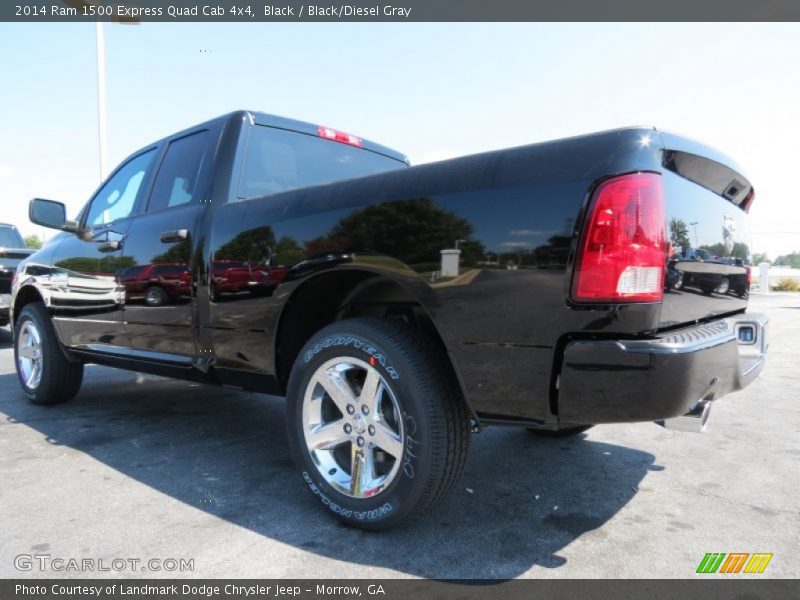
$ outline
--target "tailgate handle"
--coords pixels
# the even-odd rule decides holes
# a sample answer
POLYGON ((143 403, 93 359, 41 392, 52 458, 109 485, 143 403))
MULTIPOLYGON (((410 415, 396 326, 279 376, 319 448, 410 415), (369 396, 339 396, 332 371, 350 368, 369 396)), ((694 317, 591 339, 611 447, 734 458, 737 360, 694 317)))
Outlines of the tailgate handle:
POLYGON ((164 243, 170 243, 179 242, 188 239, 188 229, 177 229, 162 233, 160 237, 160 241, 164 243))

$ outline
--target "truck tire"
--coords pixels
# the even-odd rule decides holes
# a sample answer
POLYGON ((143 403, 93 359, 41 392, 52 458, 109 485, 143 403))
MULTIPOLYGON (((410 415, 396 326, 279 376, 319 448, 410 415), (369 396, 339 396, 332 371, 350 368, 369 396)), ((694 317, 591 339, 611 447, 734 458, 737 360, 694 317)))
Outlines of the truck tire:
POLYGON ((83 364, 70 362, 64 355, 46 308, 40 302, 26 305, 16 322, 14 348, 16 370, 23 390, 30 402, 40 405, 49 405, 64 402, 74 397, 80 389, 83 375, 83 364))
POLYGON ((715 289, 714 291, 719 294, 724 295, 728 293, 730 289, 730 281, 728 277, 723 277, 721 281, 715 289))
POLYGON ((462 473, 470 438, 469 415, 445 357, 432 341, 404 322, 386 319, 358 318, 338 321, 317 332, 300 351, 290 375, 287 403, 287 427, 291 450, 306 486, 328 511, 347 524, 369 530, 386 529, 422 513, 444 497, 462 473))
POLYGON ((168 295, 160 286, 151 286, 146 290, 144 299, 147 306, 157 307, 165 304, 170 300, 168 295))
POLYGON ((543 437, 559 438, 573 436, 586 431, 594 425, 576 425, 574 426, 570 426, 557 429, 537 428, 526 428, 531 433, 543 437))

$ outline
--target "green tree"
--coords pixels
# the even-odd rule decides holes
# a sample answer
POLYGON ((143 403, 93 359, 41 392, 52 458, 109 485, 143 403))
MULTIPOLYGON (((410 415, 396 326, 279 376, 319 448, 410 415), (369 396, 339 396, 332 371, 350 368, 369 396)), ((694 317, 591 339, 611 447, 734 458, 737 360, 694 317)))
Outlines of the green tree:
POLYGON ((764 262, 771 262, 768 257, 767 253, 754 253, 752 259, 752 265, 758 265, 764 262))
POLYGON ((690 248, 691 246, 687 225, 683 220, 675 218, 670 219, 670 240, 673 246, 677 248, 690 248))
POLYGON ((786 255, 782 255, 776 258, 775 262, 773 264, 777 266, 787 266, 796 268, 800 268, 800 252, 796 251, 786 255))
POLYGON ((24 240, 26 247, 32 249, 40 249, 42 246, 42 242, 38 235, 33 234, 25 237, 24 240))

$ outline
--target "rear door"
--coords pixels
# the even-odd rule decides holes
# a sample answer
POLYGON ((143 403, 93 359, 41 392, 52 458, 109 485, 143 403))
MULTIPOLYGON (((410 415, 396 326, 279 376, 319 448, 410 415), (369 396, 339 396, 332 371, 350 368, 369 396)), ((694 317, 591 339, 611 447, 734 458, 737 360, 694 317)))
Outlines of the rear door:
POLYGON ((212 127, 193 131, 169 141, 157 170, 145 211, 134 219, 127 236, 124 252, 125 259, 133 265, 145 267, 148 277, 139 282, 138 297, 126 302, 125 313, 128 335, 134 355, 188 363, 196 353, 193 323, 195 284, 198 272, 202 265, 197 248, 202 242, 196 239, 200 221, 208 205, 209 176, 216 133, 212 127))

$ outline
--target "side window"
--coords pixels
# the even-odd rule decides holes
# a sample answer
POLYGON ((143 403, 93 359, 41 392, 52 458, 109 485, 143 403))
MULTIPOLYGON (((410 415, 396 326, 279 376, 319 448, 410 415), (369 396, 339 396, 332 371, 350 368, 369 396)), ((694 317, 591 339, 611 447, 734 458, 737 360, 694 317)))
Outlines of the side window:
POLYGON ((164 158, 157 173, 147 211, 154 211, 166 208, 199 201, 204 192, 200 180, 200 175, 202 159, 209 137, 209 131, 201 131, 171 142, 168 147, 164 158))
POLYGON ((86 222, 89 226, 96 226, 106 224, 127 217, 132 213, 137 195, 147 170, 155 154, 155 148, 135 157, 118 170, 114 176, 103 186, 91 203, 86 222))

